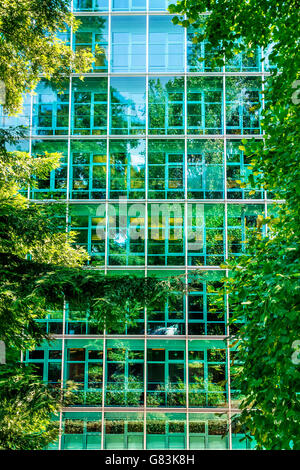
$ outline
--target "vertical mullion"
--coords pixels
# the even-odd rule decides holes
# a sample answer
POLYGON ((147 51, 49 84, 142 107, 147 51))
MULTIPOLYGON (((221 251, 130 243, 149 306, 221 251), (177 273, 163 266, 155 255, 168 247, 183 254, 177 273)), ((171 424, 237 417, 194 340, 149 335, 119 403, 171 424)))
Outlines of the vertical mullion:
POLYGON ((184 182, 185 186, 184 195, 185 200, 187 201, 188 196, 187 191, 187 173, 188 169, 187 160, 187 32, 185 27, 185 47, 184 51, 185 57, 185 62, 184 67, 185 65, 184 84, 184 139, 185 149, 184 170, 184 182))
MULTIPOLYGON (((68 146, 67 167, 67 193, 66 198, 68 202, 70 198, 70 179, 71 167, 70 169, 71 163, 71 138, 70 140, 72 129, 72 103, 72 76, 73 70, 71 70, 71 73, 69 79, 69 112, 68 133, 68 146)), ((71 25, 70 36, 70 47, 72 51, 73 49, 73 28, 71 25)), ((71 2, 71 8, 73 12, 73 0, 71 2)))
MULTIPOLYGON (((148 207, 148 192, 149 186, 148 182, 149 176, 149 170, 148 166, 149 158, 148 159, 149 141, 148 137, 149 135, 149 77, 148 73, 149 67, 149 16, 147 13, 146 20, 146 98, 145 102, 146 110, 146 122, 145 153, 145 225, 145 261, 145 272, 147 272, 148 260, 148 207)), ((147 11, 149 4, 149 0, 147 0, 147 11)))
MULTIPOLYGON (((63 396, 64 382, 65 376, 64 378, 65 362, 65 338, 66 330, 65 332, 66 318, 66 302, 64 298, 63 305, 63 314, 62 335, 62 349, 61 370, 61 381, 60 390, 61 404, 63 401, 63 396)), ((59 450, 61 450, 62 438, 62 417, 63 413, 61 408, 60 410, 59 417, 59 450)))
MULTIPOLYGON (((68 233, 69 215, 69 207, 68 203, 69 199, 69 191, 70 169, 70 144, 71 126, 71 122, 72 116, 71 109, 72 99, 71 101, 72 91, 72 75, 71 77, 72 70, 70 70, 69 83, 69 107, 68 120, 69 118, 68 127, 68 149, 67 172, 67 191, 66 198, 67 202, 66 211, 66 233, 68 233)), ((63 392, 64 384, 65 376, 64 378, 65 364, 65 345, 66 323, 66 302, 64 297, 63 304, 63 313, 62 336, 62 348, 61 371, 61 399, 63 402, 63 392)), ((62 438, 62 410, 60 410, 59 425, 59 450, 61 450, 62 438)), ((70 36, 70 48, 73 49, 73 28, 71 25, 70 36)), ((73 0, 71 2, 71 11, 73 11, 73 0)))
MULTIPOLYGON (((262 62, 262 111, 264 111, 265 107, 265 83, 264 85, 265 77, 265 53, 263 48, 262 47, 261 52, 263 61, 262 62)), ((268 191, 264 190, 264 214, 266 219, 268 215, 267 193, 267 192, 268 191)), ((268 225, 265 225, 266 231, 266 235, 268 231, 268 225)), ((265 131, 263 127, 263 136, 265 135, 265 131)))
POLYGON ((188 147, 187 136, 187 27, 184 30, 184 147, 185 145, 184 154, 184 197, 185 201, 184 206, 184 232, 185 254, 185 281, 186 291, 184 299, 185 305, 184 304, 185 312, 185 364, 186 396, 186 449, 189 450, 189 380, 188 357, 189 342, 188 335, 188 210, 188 187, 187 189, 188 165, 187 161, 188 157, 187 145, 188 147))
POLYGON ((227 221, 227 211, 228 207, 227 194, 227 150, 226 127, 226 78, 224 72, 223 77, 223 137, 223 161, 224 177, 223 181, 224 187, 224 210, 225 214, 224 221, 225 248, 225 259, 228 260, 228 244, 227 221))
POLYGON ((106 191, 105 212, 105 258, 104 262, 105 274, 107 274, 108 262, 108 243, 109 233, 108 235, 109 227, 109 216, 108 211, 109 207, 108 200, 109 196, 108 195, 109 191, 108 186, 109 188, 109 169, 110 171, 109 164, 110 157, 109 150, 110 152, 109 143, 109 138, 107 135, 106 148, 106 154, 107 152, 106 159, 106 191))
MULTIPOLYGON (((223 77, 223 125, 224 145, 223 149, 224 153, 224 162, 223 166, 224 170, 224 206, 225 216, 224 220, 225 230, 225 260, 228 261, 228 212, 227 189, 227 149, 226 126, 227 122, 226 117, 226 81, 225 60, 224 56, 223 77)), ((229 449, 232 450, 232 438, 231 415, 231 391, 230 368, 230 348, 229 333, 230 335, 228 320, 229 322, 229 299, 227 293, 225 297, 226 327, 226 337, 227 335, 226 344, 226 356, 227 382, 228 404, 228 423, 229 421, 228 439, 229 449)), ((225 274, 228 278, 228 270, 226 268, 225 274)))
POLYGON ((185 283, 186 287, 185 300, 185 313, 186 317, 185 324, 186 331, 185 332, 185 364, 186 394, 186 449, 189 450, 189 365, 188 360, 189 356, 188 354, 189 350, 189 346, 188 325, 188 270, 186 265, 185 274, 185 283))
MULTIPOLYGON (((149 18, 149 0, 146 0, 146 11, 147 9, 146 18, 146 129, 145 152, 146 152, 145 159, 145 203, 144 236, 145 245, 144 243, 145 257, 145 279, 148 274, 148 188, 149 170, 148 166, 149 158, 148 159, 149 142, 148 138, 149 134, 149 77, 149 18)), ((148 330, 147 311, 147 307, 144 310, 144 375, 143 418, 144 425, 143 430, 143 448, 147 449, 147 334, 148 330)))
MULTIPOLYGON (((111 113, 110 98, 110 81, 111 59, 111 49, 112 45, 111 28, 111 15, 109 12, 108 19, 108 67, 107 90, 107 121, 106 154, 106 194, 105 211, 106 215, 105 224, 106 225, 105 230, 105 274, 107 274, 108 264, 108 257, 109 221, 109 216, 108 212, 109 208, 108 202, 110 194, 109 193, 109 187, 110 165, 110 138, 109 140, 110 132, 111 113)), ((111 11, 111 0, 109 0, 109 10, 111 11)))
MULTIPOLYGON (((147 447, 146 435, 147 417, 147 411, 146 413, 147 407, 147 336, 146 321, 145 321, 144 340, 144 394, 143 398, 144 402, 143 407, 143 415, 144 427, 143 444, 143 448, 146 449, 147 447)), ((147 310, 145 308, 145 319, 146 319, 147 314, 147 310)))
MULTIPOLYGON (((31 91, 30 98, 30 115, 29 134, 29 155, 32 156, 32 134, 33 116, 33 94, 31 91)), ((29 201, 30 198, 30 184, 28 184, 27 197, 29 201)))
MULTIPOLYGON (((66 196, 67 204, 71 198, 70 197, 70 185, 71 165, 71 135, 72 129, 71 125, 72 119, 72 89, 72 76, 70 76, 69 79, 69 116, 68 137, 68 146, 67 167, 67 192, 66 196)), ((72 42, 72 35, 74 34, 71 34, 71 44, 72 42)))
MULTIPOLYGON (((108 241, 109 219, 108 209, 109 207, 108 203, 109 195, 109 184, 110 162, 110 147, 109 143, 110 129, 110 83, 111 61, 111 50, 112 46, 111 27, 111 12, 112 0, 109 0, 108 29, 108 67, 107 90, 107 120, 106 143, 106 191, 105 212, 106 216, 105 223, 105 262, 104 269, 105 275, 107 275, 108 263, 108 241)), ((105 428, 105 395, 106 373, 107 368, 106 367, 106 329, 104 325, 103 336, 103 372, 102 395, 101 434, 101 450, 103 450, 105 446, 104 436, 105 428)))
POLYGON ((104 330, 103 345, 103 378, 102 389, 102 393, 101 422, 101 450, 105 449, 104 448, 104 431, 105 403, 105 393, 106 373, 106 339, 105 332, 104 330))

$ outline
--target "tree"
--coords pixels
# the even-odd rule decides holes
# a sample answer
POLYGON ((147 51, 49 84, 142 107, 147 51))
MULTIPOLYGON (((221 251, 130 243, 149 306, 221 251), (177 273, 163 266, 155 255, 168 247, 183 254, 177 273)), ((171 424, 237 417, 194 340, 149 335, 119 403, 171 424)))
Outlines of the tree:
POLYGON ((262 114, 263 141, 255 145, 248 141, 243 141, 242 149, 250 160, 250 168, 254 173, 248 178, 252 188, 256 185, 254 176, 260 176, 259 183, 278 199, 285 198, 285 204, 270 208, 271 216, 266 220, 262 217, 257 217, 257 229, 247 244, 248 254, 230 262, 225 266, 232 271, 227 280, 227 288, 230 295, 231 329, 235 331, 236 350, 234 357, 236 367, 235 387, 241 391, 241 423, 256 440, 258 449, 300 449, 298 411, 299 369, 296 346, 299 335, 298 307, 299 299, 299 139, 296 130, 299 126, 299 56, 296 49, 299 44, 297 2, 269 0, 259 1, 253 0, 236 2, 232 0, 217 1, 186 0, 170 6, 169 11, 177 15, 172 22, 199 31, 193 38, 195 45, 205 41, 207 49, 213 54, 215 66, 222 66, 224 57, 229 60, 242 53, 251 56, 256 46, 263 47, 265 51, 264 64, 270 75, 265 82, 265 108, 262 114), (267 236, 262 236, 260 228, 269 223, 267 236), (205 30, 200 29, 205 22, 205 30))
POLYGON ((59 401, 55 395, 34 375, 34 371, 17 367, 6 367, 4 371, 3 366, 0 370, 0 400, 1 404, 0 413, 0 449, 5 450, 40 450, 46 447, 49 443, 57 438, 58 434, 58 429, 57 422, 48 418, 59 411, 59 401))
POLYGON ((21 110, 23 100, 22 95, 33 90, 42 77, 50 79, 59 85, 65 75, 69 74, 71 70, 84 74, 90 70, 95 60, 91 52, 87 48, 74 52, 67 43, 62 40, 64 36, 68 37, 71 25, 75 31, 79 24, 69 10, 69 0, 0 0, 0 31, 1 35, 0 52, 0 78, 5 83, 6 91, 6 98, 5 111, 15 113, 21 110))

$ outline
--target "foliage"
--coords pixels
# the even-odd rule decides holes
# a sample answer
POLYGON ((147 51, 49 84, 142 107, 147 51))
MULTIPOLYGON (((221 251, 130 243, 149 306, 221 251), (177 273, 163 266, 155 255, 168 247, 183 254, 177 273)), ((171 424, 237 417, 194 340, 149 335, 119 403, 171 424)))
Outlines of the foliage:
POLYGON ((0 411, 0 449, 21 450, 38 450, 44 448, 58 437, 58 428, 57 423, 49 417, 57 415, 60 403, 55 393, 39 380, 29 368, 24 368, 17 366, 5 367, 1 366, 0 373, 0 400, 1 404, 0 411))
MULTIPOLYGON (((22 272, 22 266, 36 266, 33 261, 45 263, 49 272, 53 265, 62 265, 66 267, 81 266, 89 257, 83 249, 76 249, 73 245, 75 238, 75 232, 68 234, 62 226, 61 217, 65 217, 63 208, 54 208, 54 205, 37 205, 29 202, 21 192, 22 188, 35 183, 34 175, 42 179, 46 177, 50 169, 59 166, 60 154, 53 154, 38 158, 34 158, 25 152, 9 152, 6 148, 7 144, 15 144, 17 139, 24 135, 24 129, 18 129, 7 131, 1 130, 0 135, 0 249, 2 268, 0 278, 0 307, 1 329, 0 338, 6 342, 7 347, 14 346, 22 348, 29 345, 33 346, 35 340, 39 341, 43 337, 38 332, 38 327, 33 324, 41 310, 45 312, 46 300, 35 297, 31 289, 30 269, 22 272), (33 335, 30 342, 26 344, 25 338, 30 339, 30 331, 33 335), (10 264, 7 257, 11 257, 14 261, 10 264), (25 295, 26 289, 29 297, 25 295), (26 257, 31 258, 26 261, 26 257)), ((35 271, 37 278, 41 273, 35 271)))
POLYGON ((243 399, 241 405, 241 423, 256 440, 258 449, 299 449, 299 403, 298 399, 299 385, 299 366, 296 361, 292 361, 294 340, 299 339, 299 324, 297 320, 299 309, 299 138, 297 131, 299 124, 299 56, 298 10, 296 1, 254 0, 232 1, 185 0, 170 6, 170 11, 179 15, 174 18, 174 23, 200 31, 192 37, 195 45, 205 41, 207 49, 213 55, 215 66, 222 66, 224 57, 229 60, 242 53, 251 55, 257 45, 265 49, 265 69, 271 72, 265 83, 265 107, 262 114, 262 127, 264 131, 264 139, 256 145, 244 140, 241 148, 246 154, 253 174, 248 178, 252 188, 256 185, 255 177, 259 176, 259 183, 278 199, 285 198, 285 204, 276 208, 277 214, 265 221, 263 217, 257 217, 257 230, 247 244, 248 254, 228 263, 225 267, 232 270, 227 282, 227 289, 230 296, 231 330, 236 331, 234 360, 239 364, 234 386, 240 389, 243 399), (268 235, 263 238, 260 228, 269 221, 268 235))
POLYGON ((97 389, 98 390, 85 392, 83 391, 76 391, 74 390, 72 394, 72 398, 68 400, 69 405, 76 405, 97 406, 102 406, 102 394, 101 390, 97 389))
POLYGON ((14 346, 20 348, 31 348, 42 340, 46 335, 40 330, 39 326, 34 320, 38 318, 44 318, 49 309, 62 309, 64 300, 72 303, 72 307, 78 311, 85 312, 89 311, 89 316, 92 321, 100 330, 104 327, 109 331, 123 329, 125 322, 134 323, 142 309, 146 306, 151 310, 158 298, 165 299, 171 293, 183 288, 180 280, 149 278, 139 277, 132 275, 106 275, 102 272, 73 267, 42 263, 38 263, 31 260, 22 260, 18 257, 7 253, 2 253, 0 268, 1 291, 0 328, 0 338, 4 340, 8 346, 14 346))
POLYGON ((232 388, 240 391, 242 415, 238 418, 254 437, 258 444, 258 448, 273 449, 298 449, 300 445, 298 428, 299 399, 298 395, 300 375, 299 366, 291 360, 294 352, 293 343, 299 339, 299 245, 295 236, 295 228, 288 219, 282 217, 269 220, 269 237, 261 237, 259 230, 249 243, 248 256, 241 257, 238 261, 230 263, 231 273, 227 281, 227 288, 230 295, 231 323, 231 330, 238 328, 232 344, 238 341, 237 350, 234 354, 233 366, 237 368, 236 375, 232 381, 232 388))
POLYGON ((254 172, 262 172, 265 176, 265 188, 272 191, 284 190, 287 202, 297 203, 299 209, 299 188, 295 190, 299 159, 297 129, 299 122, 299 114, 297 110, 299 99, 298 93, 299 83, 295 82, 299 73, 299 58, 297 54, 298 34, 298 14, 296 1, 283 2, 279 4, 275 0, 259 2, 257 0, 245 1, 237 3, 231 0, 216 1, 194 0, 178 1, 178 3, 169 7, 172 13, 186 14, 186 20, 181 16, 176 16, 173 21, 187 27, 192 24, 194 28, 201 31, 194 39, 195 44, 206 40, 208 51, 214 54, 214 58, 222 63, 225 55, 227 60, 244 51, 250 54, 252 49, 256 46, 265 47, 265 67, 271 64, 271 75, 266 82, 265 99, 266 103, 262 123, 266 136, 265 140, 253 151, 252 166, 254 172), (205 29, 201 28, 201 24, 205 24, 205 29), (208 11, 210 15, 202 15, 208 11), (272 66, 276 61, 276 67, 272 66))
POLYGON ((138 406, 142 404, 143 398, 143 381, 139 378, 129 374, 127 384, 125 384, 126 378, 125 374, 117 373, 110 377, 111 382, 107 384, 106 391, 106 406, 138 406))
POLYGON ((95 60, 91 52, 85 49, 75 52, 62 40, 72 26, 75 31, 78 26, 78 22, 69 11, 69 0, 0 0, 0 33, 1 37, 0 48, 0 78, 6 85, 6 99, 5 110, 12 115, 21 110, 23 100, 22 95, 33 90, 41 77, 50 79, 59 86, 63 76, 69 74, 71 70, 80 73, 89 72, 95 60))
POLYGON ((62 406, 69 406, 74 403, 74 398, 77 387, 75 383, 68 381, 62 390, 58 387, 50 387, 39 378, 34 366, 20 364, 16 364, 16 351, 12 350, 8 350, 8 359, 7 364, 0 366, 0 449, 8 450, 42 450, 58 439, 59 428, 58 423, 59 412, 62 406))
POLYGON ((28 254, 35 261, 57 264, 62 264, 66 266, 78 266, 83 264, 88 258, 85 250, 72 247, 75 240, 75 232, 66 233, 65 226, 65 207, 52 204, 38 205, 28 201, 21 191, 30 183, 31 187, 36 185, 36 178, 43 179, 47 178, 50 170, 59 166, 60 154, 54 153, 50 154, 46 153, 42 156, 35 158, 25 152, 7 152, 5 145, 16 143, 16 136, 20 135, 20 128, 13 131, 0 131, 0 252, 12 254, 24 259, 28 254))

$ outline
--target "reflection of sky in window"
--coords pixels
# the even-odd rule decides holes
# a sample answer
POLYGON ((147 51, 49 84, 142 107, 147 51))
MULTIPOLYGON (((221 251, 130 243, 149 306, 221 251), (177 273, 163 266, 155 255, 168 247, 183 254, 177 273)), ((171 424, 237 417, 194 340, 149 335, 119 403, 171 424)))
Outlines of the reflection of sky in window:
POLYGON ((149 0, 149 10, 152 11, 166 11, 169 5, 177 2, 174 0, 149 0))
POLYGON ((170 17, 160 17, 153 16, 149 18, 149 71, 171 71, 173 70, 179 72, 184 70, 184 33, 183 28, 176 26, 170 21, 170 17))
MULTIPOLYGON (((42 81, 41 81, 35 90, 35 94, 33 96, 33 102, 42 104, 53 103, 62 101, 66 101, 68 102, 68 89, 66 85, 64 90, 59 92, 59 93, 55 90, 53 89, 51 85, 42 81)), ((27 97, 29 96, 28 94, 27 97)))
MULTIPOLYGON (((123 11, 121 10, 128 11, 145 11, 146 9, 146 0, 112 0, 112 10, 123 11)), ((150 0, 151 3, 152 0, 150 0)))
POLYGON ((74 11, 108 11, 109 7, 109 0, 74 0, 74 11))
POLYGON ((111 82, 111 91, 114 97, 112 103, 113 105, 116 101, 122 104, 127 104, 128 108, 127 113, 136 116, 142 121, 145 120, 145 103, 146 81, 144 77, 112 77, 111 82))
POLYGON ((53 103, 54 100, 55 102, 56 97, 56 93, 54 93, 49 87, 49 93, 45 94, 43 93, 38 96, 38 101, 43 104, 49 103, 53 103))
POLYGON ((146 16, 128 17, 112 17, 111 29, 112 27, 112 72, 129 71, 145 71, 146 67, 146 16))
POLYGON ((135 148, 130 149, 130 145, 128 145, 128 153, 130 153, 130 157, 131 165, 137 169, 138 170, 139 170, 145 166, 145 143, 144 141, 140 141, 137 147, 135 148))
POLYGON ((124 245, 125 244, 128 237, 128 235, 123 232, 119 232, 119 233, 115 235, 114 240, 117 244, 122 245, 124 245))
POLYGON ((70 40, 70 31, 65 31, 67 32, 59 32, 56 34, 57 38, 66 43, 67 44, 69 44, 70 40))
MULTIPOLYGON (((147 7, 147 3, 146 0, 111 0, 111 7, 112 11, 146 11, 147 7)), ((74 0, 74 11, 109 11, 109 0, 74 0)), ((149 11, 166 11, 169 5, 177 2, 174 0, 149 0, 149 11)))
POLYGON ((5 147, 8 152, 16 152, 14 151, 23 152, 29 152, 29 141, 20 141, 13 144, 6 143, 5 147))
POLYGON ((21 112, 18 115, 14 116, 8 116, 4 111, 3 106, 0 106, 0 127, 3 128, 18 126, 22 126, 29 127, 30 121, 30 104, 31 98, 29 94, 27 94, 22 96, 23 100, 23 104, 21 112))

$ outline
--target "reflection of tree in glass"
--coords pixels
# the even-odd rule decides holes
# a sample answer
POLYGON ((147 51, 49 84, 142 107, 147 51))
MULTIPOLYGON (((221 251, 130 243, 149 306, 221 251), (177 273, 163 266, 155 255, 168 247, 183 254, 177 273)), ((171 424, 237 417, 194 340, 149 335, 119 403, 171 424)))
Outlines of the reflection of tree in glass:
POLYGON ((143 350, 130 350, 120 346, 117 348, 109 348, 107 352, 108 368, 108 374, 106 386, 106 406, 137 406, 142 404, 143 398, 143 350))
POLYGON ((109 198, 114 199, 124 196, 130 199, 141 199, 145 197, 145 165, 146 159, 145 140, 119 140, 110 142, 110 173, 109 194, 109 198))
POLYGON ((118 78, 114 78, 115 82, 111 80, 110 94, 111 100, 111 115, 110 130, 111 134, 120 135, 145 134, 146 113, 145 84, 144 79, 134 77, 125 79, 126 82, 118 78))
POLYGON ((211 71, 216 72, 221 70, 214 59, 217 49, 209 50, 207 48, 208 42, 204 41, 200 43, 194 42, 196 34, 203 33, 205 26, 201 27, 195 29, 192 25, 188 29, 187 35, 188 43, 188 51, 187 49, 188 58, 187 58, 190 71, 197 72, 207 72, 211 71))
POLYGON ((184 79, 181 77, 177 77, 173 78, 149 78, 149 95, 148 99, 149 103, 149 134, 167 134, 172 135, 184 133, 184 79))
POLYGON ((219 77, 188 77, 187 84, 187 126, 189 134, 222 134, 223 118, 222 102, 223 92, 223 80, 219 77))
POLYGON ((105 198, 106 192, 106 173, 107 147, 105 141, 100 141, 72 140, 71 145, 71 162, 72 168, 70 172, 72 197, 74 199, 101 199, 105 198))
POLYGON ((106 18, 97 16, 89 17, 81 16, 79 29, 75 33, 75 50, 77 51, 85 49, 93 53, 96 59, 93 67, 94 71, 106 71, 107 69, 108 30, 106 18))
POLYGON ((37 158, 47 158, 47 155, 51 153, 56 154, 61 154, 61 166, 55 170, 52 170, 49 174, 47 179, 37 179, 36 184, 38 188, 31 188, 31 196, 35 199, 45 198, 48 199, 56 198, 54 199, 66 198, 67 180, 67 141, 43 140, 35 140, 32 144, 32 154, 37 158))
POLYGON ((222 198, 224 193, 224 170, 223 166, 224 160, 224 148, 223 141, 209 139, 205 140, 198 140, 194 139, 188 141, 188 174, 187 178, 188 192, 188 197, 198 199, 215 199, 222 198))
POLYGON ((259 134, 260 130, 261 91, 262 83, 260 78, 254 77, 227 77, 226 82, 226 121, 227 132, 231 134, 259 134))
POLYGON ((154 141, 150 140, 148 144, 148 197, 155 199, 184 199, 184 162, 185 156, 184 145, 184 141, 180 140, 156 140, 154 141))

